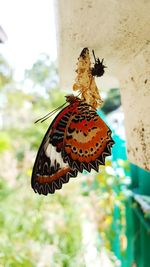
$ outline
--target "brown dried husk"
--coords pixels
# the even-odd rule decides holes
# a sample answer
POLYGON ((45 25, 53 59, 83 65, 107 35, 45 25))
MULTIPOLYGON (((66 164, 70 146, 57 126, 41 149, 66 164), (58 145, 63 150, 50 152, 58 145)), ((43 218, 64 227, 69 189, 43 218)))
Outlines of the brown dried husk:
POLYGON ((79 90, 81 94, 81 98, 83 99, 90 105, 95 109, 101 107, 101 106, 103 102, 100 96, 99 91, 95 82, 95 78, 92 74, 91 64, 89 52, 88 48, 86 48, 84 53, 81 52, 81 54, 78 60, 77 67, 77 71, 76 69, 77 74, 76 81, 75 79, 75 83, 73 86, 73 90, 75 91, 79 90))

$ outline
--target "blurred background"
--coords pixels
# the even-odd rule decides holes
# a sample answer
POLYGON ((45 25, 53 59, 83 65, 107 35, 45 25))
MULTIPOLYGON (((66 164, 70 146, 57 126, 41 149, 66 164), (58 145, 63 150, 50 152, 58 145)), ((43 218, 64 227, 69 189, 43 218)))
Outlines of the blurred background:
POLYGON ((113 132, 113 137, 116 143, 113 149, 112 156, 106 160, 106 166, 101 166, 99 174, 93 171, 89 173, 85 172, 65 185, 62 190, 46 197, 35 194, 31 188, 30 183, 32 169, 37 151, 46 130, 50 123, 50 119, 41 124, 34 124, 34 121, 64 103, 64 96, 68 93, 72 93, 71 88, 62 89, 60 82, 58 67, 57 47, 54 5, 52 0, 26 1, 13 0, 12 2, 6 0, 0 2, 0 17, 1 21, 0 36, 0 266, 23 267, 31 266, 42 267, 92 267, 135 266, 149 267, 145 263, 149 256, 144 252, 139 258, 139 251, 142 253, 140 239, 141 235, 143 239, 143 246, 150 243, 147 233, 149 229, 149 219, 145 220, 145 213, 149 217, 149 198, 140 200, 133 189, 138 187, 138 176, 148 177, 148 172, 132 164, 127 160, 124 121, 124 114, 121 102, 119 80, 115 77, 108 77, 104 80, 100 78, 101 92, 104 102, 102 109, 97 111, 113 132))

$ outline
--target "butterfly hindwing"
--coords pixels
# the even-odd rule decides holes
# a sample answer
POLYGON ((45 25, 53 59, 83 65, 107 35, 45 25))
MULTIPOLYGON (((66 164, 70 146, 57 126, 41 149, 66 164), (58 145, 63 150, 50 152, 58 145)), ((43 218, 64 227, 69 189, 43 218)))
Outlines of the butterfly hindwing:
POLYGON ((64 145, 62 153, 62 156, 65 162, 67 162, 71 168, 75 168, 81 172, 85 169, 85 170, 90 171, 93 169, 98 170, 99 165, 105 165, 105 157, 111 155, 111 148, 114 143, 111 137, 111 131, 105 123, 99 116, 95 110, 89 105, 84 102, 80 102, 78 106, 75 114, 73 114, 71 119, 67 126, 65 139, 64 140, 64 145))

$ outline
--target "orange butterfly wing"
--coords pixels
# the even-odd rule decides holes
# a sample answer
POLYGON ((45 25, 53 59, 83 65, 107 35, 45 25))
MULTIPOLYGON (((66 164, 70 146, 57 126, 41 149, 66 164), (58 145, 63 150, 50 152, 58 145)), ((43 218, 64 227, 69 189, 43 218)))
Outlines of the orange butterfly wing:
POLYGON ((111 131, 109 128, 92 107, 82 101, 79 105, 76 113, 72 115, 70 119, 70 123, 68 122, 66 131, 66 135, 64 137, 64 143, 63 148, 62 155, 64 162, 68 162, 69 166, 73 169, 76 169, 81 172, 85 169, 90 172, 92 168, 98 171, 98 167, 105 164, 105 157, 111 155, 111 148, 114 143, 113 139, 111 137, 111 131))

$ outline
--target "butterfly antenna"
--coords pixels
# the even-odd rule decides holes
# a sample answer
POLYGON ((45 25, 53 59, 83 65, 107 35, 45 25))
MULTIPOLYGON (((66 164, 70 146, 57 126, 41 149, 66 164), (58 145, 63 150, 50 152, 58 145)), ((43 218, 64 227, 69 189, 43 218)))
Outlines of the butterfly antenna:
POLYGON ((36 123, 41 122, 41 123, 48 119, 49 118, 54 114, 66 104, 66 101, 64 104, 58 107, 52 111, 46 114, 46 115, 39 119, 34 122, 36 123))
POLYGON ((95 62, 97 61, 95 55, 94 50, 92 50, 93 55, 95 62))

